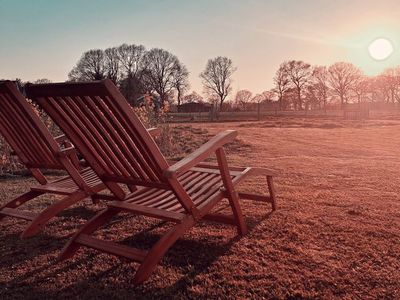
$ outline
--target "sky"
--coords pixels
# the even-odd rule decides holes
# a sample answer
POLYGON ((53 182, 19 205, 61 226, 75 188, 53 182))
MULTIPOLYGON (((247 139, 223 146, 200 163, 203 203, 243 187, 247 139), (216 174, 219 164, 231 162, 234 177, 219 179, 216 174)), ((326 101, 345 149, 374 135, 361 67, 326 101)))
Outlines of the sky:
POLYGON ((220 56, 226 56, 232 59, 237 70, 233 77, 233 90, 247 89, 257 94, 273 87, 273 77, 281 62, 291 59, 302 60, 314 65, 329 65, 338 61, 348 61, 359 67, 368 75, 376 75, 386 68, 400 65, 400 0, 394 0, 347 0, 301 0, 282 0, 278 1, 242 0, 78 0, 0 0, 0 79, 11 79, 20 78, 25 81, 33 81, 40 78, 47 78, 54 82, 65 81, 69 72, 77 62, 84 51, 98 48, 103 49, 124 43, 144 45, 148 49, 155 47, 165 49, 176 55, 189 70, 191 89, 201 93, 202 87, 199 75, 204 68, 208 59, 220 56), (384 61, 375 61, 368 53, 368 46, 375 38, 388 38, 394 46, 394 53, 384 61))

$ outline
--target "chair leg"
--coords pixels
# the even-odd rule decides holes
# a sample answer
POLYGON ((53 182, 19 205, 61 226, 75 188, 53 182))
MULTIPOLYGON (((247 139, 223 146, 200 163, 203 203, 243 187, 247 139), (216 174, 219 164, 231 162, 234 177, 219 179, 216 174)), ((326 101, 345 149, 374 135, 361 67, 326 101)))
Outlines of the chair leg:
POLYGON ((78 230, 74 235, 68 242, 64 247, 59 256, 58 259, 60 261, 67 259, 73 256, 81 246, 77 243, 75 243, 76 238, 81 234, 88 234, 92 233, 101 226, 114 216, 120 212, 119 210, 111 209, 108 208, 101 211, 97 214, 78 230))
POLYGON ((276 194, 273 179, 273 177, 269 175, 267 177, 268 190, 269 190, 272 206, 272 210, 275 211, 277 209, 276 200, 276 194))
POLYGON ((21 238, 25 238, 30 237, 38 233, 47 222, 49 220, 55 216, 60 212, 66 208, 87 197, 86 193, 82 191, 78 191, 70 195, 50 206, 40 213, 23 232, 21 235, 21 238))
POLYGON ((229 196, 228 194, 228 198, 236 223, 239 236, 240 235, 246 235, 248 231, 246 223, 240 206, 239 197, 237 191, 232 191, 229 196))
POLYGON ((227 193, 227 197, 228 199, 234 215, 239 235, 245 235, 247 232, 247 226, 244 219, 240 206, 238 193, 236 191, 232 181, 227 162, 225 153, 223 148, 216 149, 216 154, 219 167, 221 174, 221 178, 227 193))
POLYGON ((195 224, 195 220, 192 216, 188 216, 179 224, 170 229, 148 252, 144 260, 137 271, 133 280, 134 284, 139 284, 145 281, 151 274, 159 262, 171 246, 189 229, 195 224))
MULTIPOLYGON (((33 199, 45 193, 41 192, 35 191, 32 191, 32 190, 28 192, 19 196, 16 198, 10 201, 4 205, 0 207, 0 211, 5 208, 16 208, 20 206, 28 201, 33 199)), ((6 216, 4 215, 0 215, 0 220, 4 218, 6 216)))

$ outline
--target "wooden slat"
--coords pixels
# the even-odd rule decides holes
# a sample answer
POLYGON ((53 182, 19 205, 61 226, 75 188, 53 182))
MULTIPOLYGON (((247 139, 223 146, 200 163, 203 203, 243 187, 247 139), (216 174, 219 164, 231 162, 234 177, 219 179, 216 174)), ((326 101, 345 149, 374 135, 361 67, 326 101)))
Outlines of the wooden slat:
POLYGON ((116 87, 111 80, 105 80, 103 84, 107 87, 107 91, 110 96, 109 104, 113 105, 116 104, 119 106, 120 110, 119 110, 123 115, 123 120, 129 121, 130 127, 136 135, 137 139, 145 150, 143 154, 146 155, 146 159, 147 163, 151 165, 156 173, 160 176, 160 179, 162 179, 162 171, 168 167, 168 163, 162 154, 157 145, 149 134, 140 120, 132 111, 131 108, 126 100, 116 87))
POLYGON ((14 125, 23 131, 21 136, 25 136, 25 143, 30 140, 30 149, 35 149, 35 156, 44 158, 46 163, 50 165, 59 165, 54 155, 58 148, 58 145, 32 108, 27 102, 20 92, 16 89, 15 85, 7 82, 5 85, 7 92, 2 96, 8 101, 3 101, 2 105, 8 108, 10 115, 6 117, 12 118, 14 125))
MULTIPOLYGON (((84 124, 85 128, 81 128, 81 130, 87 130, 91 134, 96 137, 95 141, 104 152, 105 154, 117 169, 117 174, 121 174, 127 177, 132 175, 129 171, 129 164, 125 160, 119 147, 115 140, 113 140, 111 136, 111 132, 105 130, 100 121, 97 117, 93 116, 92 110, 99 110, 95 105, 93 108, 87 107, 88 103, 92 99, 89 97, 85 97, 85 102, 83 103, 81 97, 73 97, 75 98, 65 97, 65 103, 76 115, 80 117, 81 122, 84 124)), ((135 173, 134 176, 138 176, 135 173)))
MULTIPOLYGON (((103 100, 99 97, 95 97, 98 107, 91 98, 85 96, 86 103, 89 107, 91 112, 95 115, 96 120, 102 124, 102 129, 105 135, 110 135, 111 142, 116 146, 116 152, 121 158, 125 156, 128 159, 122 159, 122 161, 133 177, 139 177, 142 179, 147 179, 147 176, 142 169, 142 168, 137 162, 135 157, 132 153, 132 149, 128 149, 127 144, 127 139, 123 140, 125 135, 123 129, 120 125, 118 120, 114 120, 111 123, 109 120, 100 109, 104 106, 103 100)), ((138 155, 136 152, 136 157, 138 155)))
POLYGON ((27 84, 25 89, 29 90, 29 97, 44 97, 48 96, 51 97, 76 96, 80 96, 83 94, 89 96, 93 95, 94 97, 100 93, 105 93, 106 89, 101 80, 97 82, 82 82, 70 84, 62 83, 40 84, 27 84))
MULTIPOLYGON (((98 131, 94 129, 92 122, 88 122, 80 109, 72 105, 73 99, 69 97, 63 98, 57 98, 53 103, 58 105, 60 112, 69 118, 66 119, 70 125, 76 124, 77 131, 80 133, 84 140, 89 142, 95 149, 94 155, 98 156, 101 155, 101 157, 107 161, 107 166, 111 168, 115 174, 119 174, 120 170, 122 166, 119 162, 115 160, 113 154, 112 156, 112 151, 106 143, 103 136, 98 131)), ((78 147, 78 145, 72 140, 74 144, 78 147)), ((81 150, 80 152, 84 154, 81 150)))
MULTIPOLYGON (((117 139, 124 139, 124 146, 120 147, 127 152, 129 159, 130 163, 134 164, 136 170, 141 174, 143 179, 148 179, 145 177, 158 181, 157 175, 153 171, 149 165, 146 160, 142 155, 143 150, 142 148, 138 148, 136 144, 123 126, 122 127, 123 120, 117 116, 112 123, 114 130, 115 135, 113 136, 117 139), (132 157, 132 151, 136 155, 132 157)), ((111 111, 106 105, 103 98, 96 97, 97 102, 98 100, 99 109, 101 109, 101 113, 105 115, 110 115, 111 111)))
POLYGON ((42 192, 57 194, 62 195, 68 195, 78 190, 78 188, 65 188, 57 186, 53 186, 50 184, 46 184, 48 185, 39 186, 35 186, 31 187, 31 190, 42 192))
POLYGON ((108 241, 106 241, 94 238, 86 234, 81 234, 73 241, 90 248, 96 249, 107 253, 112 254, 119 256, 124 257, 137 262, 142 262, 147 254, 147 251, 142 250, 127 246, 108 241))
POLYGON ((169 185, 162 182, 154 181, 147 181, 141 180, 136 178, 119 176, 109 175, 104 175, 100 177, 102 178, 101 179, 105 181, 109 181, 121 183, 137 185, 142 186, 152 187, 164 189, 169 189, 170 187, 169 185))
POLYGON ((119 202, 115 202, 107 203, 108 207, 115 208, 131 212, 136 214, 143 215, 156 218, 179 223, 185 216, 184 214, 168 211, 155 208, 143 206, 132 203, 121 202, 117 201, 119 202))
POLYGON ((8 216, 19 218, 27 220, 32 220, 36 218, 38 214, 31 212, 18 209, 10 208, 4 208, 0 211, 0 215, 1 214, 8 216))

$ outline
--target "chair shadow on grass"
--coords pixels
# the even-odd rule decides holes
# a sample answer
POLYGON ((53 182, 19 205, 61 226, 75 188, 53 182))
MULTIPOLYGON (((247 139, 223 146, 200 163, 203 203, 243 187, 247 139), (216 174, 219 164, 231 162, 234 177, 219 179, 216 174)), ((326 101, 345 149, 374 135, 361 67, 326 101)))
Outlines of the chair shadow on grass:
MULTIPOLYGON (((233 238, 232 236, 227 243, 211 242, 203 242, 203 236, 201 242, 185 238, 179 239, 171 248, 162 260, 160 264, 167 267, 172 266, 181 269, 185 275, 169 286, 165 288, 160 288, 156 295, 173 295, 176 293, 189 293, 193 296, 199 296, 188 289, 195 278, 200 275, 207 272, 208 268, 220 257, 226 255, 230 250, 242 237, 237 235, 235 231, 233 238)), ((154 229, 164 226, 165 222, 160 222, 133 236, 118 242, 123 244, 140 248, 150 248, 162 235, 150 232, 154 229)), ((75 291, 88 288, 91 282, 96 282, 96 286, 91 288, 101 289, 102 283, 98 279, 110 276, 120 268, 127 264, 127 260, 121 259, 120 263, 92 276, 80 281, 73 285, 75 291)), ((146 285, 140 286, 135 286, 131 285, 126 290, 116 285, 115 287, 119 292, 119 297, 132 296, 132 292, 137 297, 147 297, 155 292, 154 287, 150 281, 148 288, 146 285)), ((247 217, 247 221, 249 234, 261 223, 271 217, 272 211, 260 217, 247 217)), ((124 278, 130 283, 139 264, 133 264, 132 278, 124 278)), ((203 222, 199 225, 205 228, 208 226, 216 226, 211 222, 203 222)), ((237 229, 226 225, 225 229, 228 231, 237 229)), ((111 288, 108 283, 107 288, 111 288)))
POLYGON ((102 209, 94 210, 89 204, 88 206, 84 205, 81 205, 69 208, 68 208, 64 210, 58 214, 58 217, 70 218, 77 217, 87 220, 91 219, 94 215, 100 211, 102 209))
MULTIPOLYGON (((202 222, 197 225, 205 229, 200 241, 190 239, 190 232, 174 244, 163 259, 160 264, 167 267, 172 266, 180 269, 180 273, 186 274, 171 285, 163 289, 159 288, 158 294, 169 295, 176 293, 192 294, 198 296, 189 290, 190 284, 199 275, 207 272, 208 268, 220 257, 226 255, 234 244, 242 238, 234 233, 227 243, 215 241, 206 241, 206 227, 211 226, 224 226, 224 230, 232 232, 236 228, 224 225, 216 225, 212 222, 202 222)), ((41 295, 48 297, 54 296, 54 292, 44 290, 39 286, 44 277, 54 277, 59 274, 76 270, 78 266, 94 259, 100 252, 93 251, 75 259, 60 263, 56 260, 21 275, 4 284, 9 288, 18 287, 26 280, 33 279, 32 287, 39 283, 34 292, 36 296, 41 295), (53 269, 50 274, 47 269, 53 269)), ((23 247, 23 251, 12 258, 12 264, 17 264, 41 255, 55 251, 60 251, 70 236, 56 237, 42 233, 37 236, 26 240, 20 240, 18 234, 11 234, 0 238, 0 242, 9 245, 14 245, 16 249, 23 247)), ((65 288, 57 293, 58 295, 69 294, 79 291, 86 292, 100 288, 103 283, 99 279, 108 277, 118 273, 119 269, 127 265, 127 260, 122 258, 121 262, 101 272, 96 273, 65 288)), ((148 249, 162 236, 151 231, 165 227, 166 222, 157 222, 135 235, 119 242, 133 247, 148 249)), ((136 287, 130 284, 138 264, 129 264, 133 268, 131 278, 126 278, 129 288, 121 289, 120 297, 135 295, 146 297, 154 292, 154 287, 149 289, 146 285, 136 287)), ((76 216, 85 219, 90 219, 94 212, 89 209, 80 206, 65 211, 59 215, 63 217, 76 216)), ((246 218, 249 234, 261 223, 270 218, 272 212, 246 218)), ((122 221, 127 217, 122 215, 114 217, 112 224, 122 221)), ((0 257, 0 266, 10 266, 10 262, 0 257)), ((50 225, 57 227, 55 223, 50 225)), ((116 285, 115 288, 122 288, 116 285)), ((150 280, 149 285, 153 285, 150 280)))

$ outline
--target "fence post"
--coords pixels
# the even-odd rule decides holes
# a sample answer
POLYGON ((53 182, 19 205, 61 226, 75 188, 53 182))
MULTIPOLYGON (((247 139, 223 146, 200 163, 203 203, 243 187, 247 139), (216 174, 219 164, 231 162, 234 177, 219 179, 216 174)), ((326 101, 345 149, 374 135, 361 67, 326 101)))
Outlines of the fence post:
POLYGON ((258 102, 257 105, 257 118, 259 122, 260 120, 260 102, 258 102))

